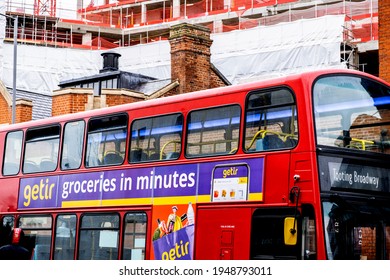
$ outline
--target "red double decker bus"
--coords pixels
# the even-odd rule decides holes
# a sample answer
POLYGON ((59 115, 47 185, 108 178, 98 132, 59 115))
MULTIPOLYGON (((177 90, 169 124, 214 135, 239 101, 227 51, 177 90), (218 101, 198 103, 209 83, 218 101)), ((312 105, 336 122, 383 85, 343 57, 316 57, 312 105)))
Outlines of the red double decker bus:
POLYGON ((390 117, 390 89, 388 84, 370 75, 350 70, 322 70, 242 85, 232 86, 79 113, 2 127, 0 131, 1 165, 0 188, 0 216, 3 234, 14 227, 22 228, 26 236, 24 245, 30 250, 33 259, 130 259, 134 260, 153 259, 171 260, 186 259, 390 259, 390 143, 389 139, 390 117))

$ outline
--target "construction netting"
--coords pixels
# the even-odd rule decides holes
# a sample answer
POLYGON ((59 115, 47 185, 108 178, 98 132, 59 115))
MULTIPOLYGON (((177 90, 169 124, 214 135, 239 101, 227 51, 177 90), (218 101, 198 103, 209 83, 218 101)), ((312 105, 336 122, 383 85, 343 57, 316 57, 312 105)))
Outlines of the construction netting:
MULTIPOLYGON (((134 0, 130 1, 121 1, 117 6, 109 5, 97 7, 91 7, 81 12, 81 17, 90 22, 96 22, 120 28, 128 28, 174 21, 178 19, 193 19, 206 16, 210 18, 208 26, 213 32, 225 32, 240 29, 246 29, 258 26, 266 26, 284 22, 290 22, 300 19, 304 19, 320 17, 326 15, 336 15, 345 14, 351 22, 355 20, 359 20, 363 18, 370 19, 374 17, 373 24, 377 26, 378 0, 353 1, 337 1, 326 4, 317 4, 314 0, 313 5, 309 5, 303 8, 299 5, 294 5, 300 1, 294 0, 201 0, 197 1, 189 0, 180 0, 180 6, 175 6, 165 1, 157 2, 152 5, 143 4, 143 0, 134 0), (232 13, 228 17, 218 21, 218 14, 232 13)), ((355 36, 372 37, 372 35, 362 34, 357 30, 355 36)), ((375 33, 376 27, 370 27, 370 32, 375 33)), ((351 24, 352 29, 355 24, 351 24)))
MULTIPOLYGON (((343 24, 345 19, 343 15, 300 20, 290 23, 284 23, 271 26, 260 26, 244 30, 237 30, 230 32, 212 34, 211 61, 216 67, 231 83, 235 84, 271 76, 275 76, 322 67, 345 67, 340 61, 340 45, 343 39, 343 24)), ((103 65, 101 50, 90 50, 71 48, 57 48, 26 44, 19 44, 18 49, 17 74, 17 89, 23 91, 50 95, 57 89, 60 82, 97 74, 103 65)), ((141 74, 159 79, 169 79, 171 74, 170 45, 167 39, 150 43, 118 48, 114 50, 121 54, 119 65, 120 70, 141 74)), ((13 64, 12 60, 13 44, 0 42, 0 61, 3 61, 3 74, 0 78, 8 88, 12 88, 12 74, 13 64)))
POLYGON ((238 30, 233 32, 213 34, 213 43, 211 47, 212 57, 212 62, 224 75, 228 80, 234 84, 242 83, 272 77, 325 67, 346 67, 340 61, 340 45, 343 40, 343 29, 344 15, 326 16, 318 18, 300 20, 289 23, 282 23, 277 25, 267 26, 262 26, 245 30, 238 30))
POLYGON ((351 42, 364 42, 378 39, 378 0, 353 1, 339 1, 322 4, 313 3, 304 7, 295 5, 298 1, 292 0, 265 1, 253 0, 201 0, 197 1, 181 0, 180 5, 174 6, 165 1, 157 2, 152 5, 143 5, 142 1, 133 0, 121 2, 129 5, 111 7, 105 10, 100 7, 90 8, 81 13, 85 24, 98 24, 122 28, 125 34, 135 33, 139 30, 147 30, 142 38, 134 37, 121 41, 117 46, 125 46, 169 38, 169 34, 163 29, 148 33, 148 29, 155 31, 154 27, 172 23, 178 20, 185 20, 206 26, 214 33, 228 32, 235 30, 243 30, 261 26, 269 26, 285 22, 291 22, 302 19, 310 19, 330 15, 345 15, 344 32, 344 40, 351 42))
POLYGON ((148 0, 132 0, 130 1, 123 1, 118 4, 112 4, 95 7, 89 7, 79 11, 80 15, 86 20, 98 22, 105 24, 114 25, 120 28, 128 28, 135 25, 148 24, 153 24, 175 20, 181 18, 195 18, 203 16, 214 15, 229 12, 242 11, 250 9, 269 7, 291 3, 296 3, 300 1, 296 0, 179 0, 176 5, 174 1, 157 1, 152 4, 145 2, 148 0))
MULTIPOLYGON (((347 0, 331 1, 322 4, 317 1, 304 1, 305 5, 297 0, 181 0, 163 1, 127 0, 101 6, 93 6, 75 11, 75 15, 71 18, 66 17, 57 19, 44 17, 39 19, 33 15, 25 22, 26 14, 20 14, 18 37, 23 43, 41 44, 62 47, 98 49, 108 49, 123 46, 128 46, 168 39, 170 26, 183 20, 191 23, 204 25, 214 33, 218 33, 249 29, 260 26, 269 26, 285 22, 291 22, 302 19, 309 19, 321 17, 327 15, 345 15, 344 30, 344 41, 355 43, 364 42, 378 39, 378 0, 351 1, 347 0), (100 29, 109 29, 118 36, 110 36, 100 31, 100 29), (85 34, 76 30, 81 29, 86 30, 91 29, 91 37, 84 36, 85 34), (63 28, 56 28, 64 23, 63 28)), ((33 11, 33 6, 16 6, 16 0, 1 0, 13 11, 33 11)), ((13 39, 13 26, 10 20, 6 28, 6 38, 13 39)), ((65 14, 63 9, 61 14, 65 14)))

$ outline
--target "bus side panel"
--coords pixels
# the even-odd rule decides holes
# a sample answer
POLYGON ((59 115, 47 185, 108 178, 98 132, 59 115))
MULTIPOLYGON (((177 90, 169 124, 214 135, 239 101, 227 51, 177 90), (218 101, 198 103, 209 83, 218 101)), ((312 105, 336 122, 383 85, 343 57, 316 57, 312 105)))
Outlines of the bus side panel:
POLYGON ((224 259, 249 259, 250 251, 250 235, 251 213, 251 208, 237 208, 230 206, 228 208, 206 209, 198 209, 195 239, 195 259, 217 259, 215 260, 224 259))
POLYGON ((1 179, 0 190, 0 212, 7 212, 16 211, 17 207, 18 191, 18 179, 12 178, 14 179, 1 179))
POLYGON ((269 154, 266 156, 264 176, 264 202, 268 204, 269 203, 285 203, 288 201, 289 185, 290 156, 291 156, 290 152, 275 152, 273 155, 269 154))

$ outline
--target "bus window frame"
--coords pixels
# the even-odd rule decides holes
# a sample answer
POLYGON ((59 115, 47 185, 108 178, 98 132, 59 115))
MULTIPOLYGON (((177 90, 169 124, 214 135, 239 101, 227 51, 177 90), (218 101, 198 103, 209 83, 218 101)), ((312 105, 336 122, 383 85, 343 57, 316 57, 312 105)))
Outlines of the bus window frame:
MULTIPOLYGON (((219 106, 203 107, 205 108, 195 109, 189 111, 186 117, 185 141, 184 144, 184 154, 187 159, 200 158, 205 158, 221 156, 233 155, 237 153, 240 146, 241 137, 241 119, 243 111, 241 105, 238 103, 230 103, 228 104, 224 104, 219 106), (192 113, 197 113, 208 110, 227 108, 228 107, 232 108, 236 107, 239 111, 238 116, 228 117, 231 119, 238 117, 238 123, 230 128, 236 126, 238 131, 236 140, 234 139, 237 143, 237 148, 231 149, 227 152, 202 153, 190 154, 188 150, 192 143, 187 142, 189 141, 190 131, 189 127, 191 123, 190 122, 190 117, 192 113)), ((205 130, 203 124, 200 129, 196 129, 202 133, 204 131, 211 131, 209 130, 205 130)), ((212 130, 217 131, 222 128, 226 131, 225 127, 221 126, 218 130, 212 130)), ((201 141, 195 144, 201 146, 201 141)), ((225 142, 227 145, 228 141, 225 142)), ((233 129, 232 132, 233 135, 233 129)), ((233 138, 232 141, 233 143, 233 138)))
POLYGON ((0 247, 4 245, 10 244, 8 243, 12 240, 10 240, 10 234, 13 229, 14 229, 15 225, 15 215, 5 214, 1 216, 0 217, 0 247))
MULTIPOLYGON (((108 115, 100 115, 89 119, 87 123, 85 134, 84 163, 85 168, 96 168, 110 166, 117 166, 122 165, 125 161, 126 156, 127 152, 126 150, 128 145, 129 137, 129 114, 125 111, 120 112, 108 115), (120 163, 119 162, 111 164, 104 164, 104 158, 106 151, 104 150, 102 154, 102 159, 99 159, 100 154, 96 155, 97 164, 93 165, 89 164, 89 141, 91 134, 108 132, 118 130, 124 129, 125 133, 124 134, 125 138, 124 145, 125 150, 123 154, 122 159, 120 163), (123 117, 123 115, 126 119, 126 126, 114 126, 91 130, 91 124, 95 121, 100 120, 101 121, 105 119, 109 120, 115 117, 123 117)), ((104 146, 106 142, 100 140, 99 145, 104 144, 104 146)))
MULTIPOLYGON (((80 250, 81 246, 80 245, 82 241, 82 232, 85 231, 116 231, 117 235, 116 250, 117 248, 116 257, 116 258, 111 260, 116 260, 120 257, 121 235, 121 214, 118 212, 114 211, 104 212, 101 211, 97 212, 83 212, 78 219, 79 224, 78 231, 78 238, 76 239, 77 243, 77 250, 76 254, 77 260, 80 260, 80 250), (116 216, 118 219, 116 227, 112 226, 110 227, 98 226, 100 227, 93 226, 83 227, 83 218, 88 216, 90 217, 95 216, 101 216, 99 217, 108 216, 112 216, 112 217, 116 216)), ((93 256, 93 252, 92 251, 91 256, 93 256)), ((98 237, 101 238, 101 236, 98 237)))
POLYGON ((80 169, 81 166, 83 162, 84 155, 86 151, 84 148, 86 144, 86 123, 85 119, 77 119, 66 122, 63 126, 63 130, 61 142, 61 146, 60 161, 59 166, 61 170, 75 170, 80 169), (82 139, 81 148, 81 159, 80 157, 79 162, 78 167, 72 168, 64 168, 63 166, 64 152, 64 148, 66 132, 66 128, 68 124, 76 123, 80 123, 78 122, 82 122, 84 126, 83 129, 82 139))
MULTIPOLYGON (((133 164, 152 162, 164 161, 171 160, 176 160, 180 157, 182 150, 184 134, 185 117, 182 112, 176 112, 162 115, 157 115, 139 118, 132 120, 130 127, 129 134, 129 140, 128 147, 129 145, 128 154, 128 163, 133 164), (149 159, 152 154, 149 155, 142 149, 132 147, 133 138, 132 133, 133 135, 133 126, 139 121, 151 120, 153 125, 153 119, 168 117, 173 117, 177 115, 177 118, 181 118, 182 123, 181 124, 181 128, 180 132, 171 133, 170 135, 174 135, 179 134, 180 141, 179 145, 179 153, 177 156, 169 158, 162 158, 162 157, 155 159, 149 159), (139 160, 132 160, 132 151, 139 151, 141 154, 146 153, 145 159, 142 159, 142 155, 139 160)), ((145 139, 149 139, 148 144, 153 137, 154 141, 158 139, 154 136, 157 134, 148 133, 150 134, 145 135, 145 139)), ((158 138, 160 139, 168 134, 159 134, 158 138)), ((150 129, 152 131, 158 127, 151 126, 150 129)), ((162 147, 159 150, 159 154, 163 152, 162 147)), ((134 138, 138 143, 139 139, 134 138)), ((145 151, 150 150, 150 146, 147 150, 145 151)))
MULTIPOLYGON (((21 169, 23 174, 30 174, 46 172, 52 172, 58 169, 58 163, 60 156, 60 151, 62 132, 62 127, 60 123, 53 123, 49 125, 28 128, 25 133, 23 144, 22 161, 21 169), (27 149, 27 145, 30 143, 47 141, 48 140, 55 140, 58 139, 58 143, 53 143, 58 145, 56 153, 56 161, 51 161, 51 163, 55 164, 55 168, 41 170, 38 163, 37 165, 37 170, 33 170, 32 172, 27 172, 25 169, 25 164, 31 162, 28 160, 26 160, 27 149), (46 137, 36 137, 29 140, 29 133, 37 133, 36 131, 48 129, 53 129, 58 127, 58 135, 50 135, 46 137)), ((40 161, 42 162, 43 157, 40 161)))
MULTIPOLYGON (((44 213, 40 214, 21 214, 21 215, 17 217, 17 227, 22 228, 24 232, 26 241, 25 240, 26 245, 30 245, 32 243, 30 242, 27 243, 27 238, 31 241, 31 236, 34 236, 34 245, 31 249, 32 260, 33 258, 34 260, 37 254, 36 245, 40 245, 41 244, 37 244, 37 240, 38 232, 50 231, 50 235, 48 235, 50 240, 51 241, 47 244, 42 244, 44 245, 48 245, 49 247, 49 255, 48 260, 49 260, 51 256, 53 236, 53 228, 54 222, 53 215, 44 213), (23 226, 20 221, 24 218, 31 218, 29 219, 38 218, 45 218, 49 220, 50 220, 50 227, 45 227, 23 226), (30 232, 33 234, 28 234, 28 232, 30 232)), ((26 249, 30 250, 30 247, 26 249)))
MULTIPOLYGON (((122 227, 123 228, 122 235, 121 256, 120 256, 122 260, 134 260, 132 259, 125 259, 125 251, 126 235, 128 235, 139 236, 143 233, 137 232, 133 232, 129 234, 126 230, 126 225, 130 223, 126 223, 126 219, 127 215, 132 214, 140 214, 144 215, 145 219, 145 231, 143 234, 145 241, 145 243, 143 249, 143 257, 142 261, 146 259, 146 253, 148 238, 148 228, 149 224, 148 217, 146 211, 136 210, 132 211, 129 211, 125 212, 123 216, 122 227)), ((134 248, 129 249, 133 251, 134 248)))
MULTIPOLYGON (((246 94, 244 112, 244 122, 242 142, 242 148, 244 152, 249 154, 256 153, 269 152, 283 150, 289 150, 293 149, 298 146, 299 138, 299 133, 298 106, 295 92, 290 86, 282 84, 274 87, 262 88, 251 90, 246 94), (289 106, 288 110, 292 110, 296 113, 290 115, 289 118, 291 118, 294 124, 294 131, 290 134, 285 135, 281 132, 280 134, 276 132, 264 130, 260 130, 253 136, 251 141, 249 147, 246 146, 247 141, 246 136, 247 138, 248 120, 248 112, 252 112, 257 110, 260 111, 265 110, 262 108, 268 109, 272 109, 285 108, 289 106), (279 90, 284 90, 287 92, 289 92, 292 99, 292 103, 278 103, 274 105, 273 104, 265 106, 258 106, 258 107, 249 109, 249 99, 251 95, 258 94, 271 94, 276 91, 281 91, 279 90), (278 148, 262 149, 257 149, 257 146, 254 150, 249 149, 256 143, 253 142, 257 139, 258 133, 263 139, 268 133, 276 136, 285 142, 290 136, 293 141, 294 139, 293 145, 278 148)), ((260 118, 260 124, 262 122, 260 118)))
MULTIPOLYGON (((319 75, 313 82, 311 87, 313 126, 316 147, 323 149, 335 149, 344 152, 354 152, 363 153, 365 156, 369 154, 378 155, 383 154, 383 152, 375 151, 376 142, 381 142, 381 139, 373 139, 355 138, 350 135, 352 130, 356 128, 365 129, 360 124, 354 125, 351 118, 354 114, 361 113, 367 114, 367 110, 363 110, 364 106, 357 107, 360 110, 352 111, 357 108, 350 109, 349 108, 341 108, 345 110, 332 110, 333 113, 320 112, 316 111, 322 106, 315 103, 320 101, 319 95, 320 93, 316 88, 320 81, 332 78, 335 80, 340 78, 355 80, 357 79, 364 80, 373 84, 379 89, 390 91, 390 87, 381 82, 365 76, 348 73, 326 73, 328 74, 319 75), (334 142, 333 146, 323 141, 325 140, 319 141, 323 130, 334 130, 337 134, 337 128, 321 128, 320 120, 325 118, 327 116, 335 117, 337 116, 341 116, 339 123, 341 133, 336 137, 332 138, 328 138, 334 142), (343 124, 349 125, 348 130, 344 130, 343 124), (346 122, 343 118, 347 116, 351 117, 346 122), (335 144, 336 140, 340 142, 340 146, 335 144), (350 112, 345 112, 346 109, 350 110, 350 112)), ((379 127, 383 125, 389 125, 389 121, 388 121, 381 123, 381 122, 365 124, 366 128, 379 127)), ((352 102, 357 102, 361 103, 365 99, 357 99, 359 95, 356 88, 353 88, 353 98, 356 99, 352 102)), ((365 107, 375 107, 375 111, 379 112, 377 106, 379 107, 384 104, 377 104, 373 103, 365 107)), ((364 88, 366 94, 374 101, 375 97, 370 95, 373 92, 364 88)), ((344 96, 339 94, 337 102, 331 103, 330 106, 339 103, 339 99, 344 96)), ((387 97, 385 98, 390 99, 390 92, 387 96, 383 95, 379 98, 387 97)), ((337 88, 348 89, 348 87, 339 87, 337 88)), ((330 105, 325 103, 325 107, 330 105)), ((328 83, 329 87, 333 85, 328 83)), ((352 101, 351 98, 346 101, 352 101)), ((390 103, 386 103, 387 107, 390 103)), ((359 118, 356 116, 355 120, 359 118)), ((379 144, 377 148, 379 150, 379 144)))
MULTIPOLYGON (((69 241, 73 243, 73 248, 70 248, 74 250, 73 251, 72 258, 69 260, 74 260, 75 258, 76 251, 77 235, 77 231, 78 227, 79 219, 76 213, 58 213, 55 218, 54 220, 53 235, 53 252, 52 259, 55 260, 67 260, 63 258, 56 258, 57 254, 57 242, 58 242, 57 238, 62 236, 58 236, 58 229, 62 226, 58 226, 59 224, 59 219, 63 216, 74 216, 75 218, 75 226, 74 231, 72 234, 72 230, 73 229, 69 228, 70 239, 73 238, 73 241, 69 241)), ((63 249, 61 246, 61 250, 63 249)))
POLYGON ((22 166, 23 153, 23 149, 24 143, 25 134, 23 130, 13 130, 15 131, 10 131, 6 134, 4 146, 4 151, 2 165, 3 163, 2 170, 2 175, 5 176, 14 176, 18 174, 19 174, 20 171, 22 166), (5 167, 7 163, 6 161, 8 152, 8 136, 13 133, 18 133, 18 132, 22 134, 20 140, 21 140, 20 145, 19 161, 16 173, 9 173, 5 174, 5 167))

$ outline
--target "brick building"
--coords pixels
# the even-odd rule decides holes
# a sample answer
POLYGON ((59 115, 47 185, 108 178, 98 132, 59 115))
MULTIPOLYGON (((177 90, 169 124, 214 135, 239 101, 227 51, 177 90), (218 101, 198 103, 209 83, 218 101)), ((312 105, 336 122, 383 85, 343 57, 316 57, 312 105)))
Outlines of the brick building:
POLYGON ((390 51, 389 44, 390 46, 390 20, 388 20, 390 16, 390 1, 382 1, 379 6, 379 11, 378 9, 379 17, 378 28, 379 28, 378 32, 379 42, 379 77, 389 82, 390 82, 390 51))
MULTIPOLYGON (((209 28, 183 23, 172 27, 170 33, 171 55, 171 78, 166 80, 158 80, 152 77, 120 71, 119 64, 120 55, 113 52, 103 53, 103 67, 98 74, 61 82, 60 89, 54 92, 52 98, 52 116, 112 106, 183 93, 216 87, 225 86, 229 84, 228 80, 210 63, 210 47, 212 43, 209 28)), ((10 123, 11 115, 11 98, 4 86, 1 90, 0 107, 3 113, 0 119, 0 123, 10 123)), ((16 122, 31 120, 32 103, 26 100, 18 100, 16 110, 16 122)))
POLYGON ((171 70, 172 80, 178 80, 180 85, 165 95, 180 94, 210 88, 218 87, 227 85, 229 83, 217 69, 214 68, 210 62, 210 49, 212 42, 210 38, 210 32, 207 28, 200 26, 196 26, 183 23, 172 28, 170 32, 170 36, 169 40, 171 45, 171 70))

